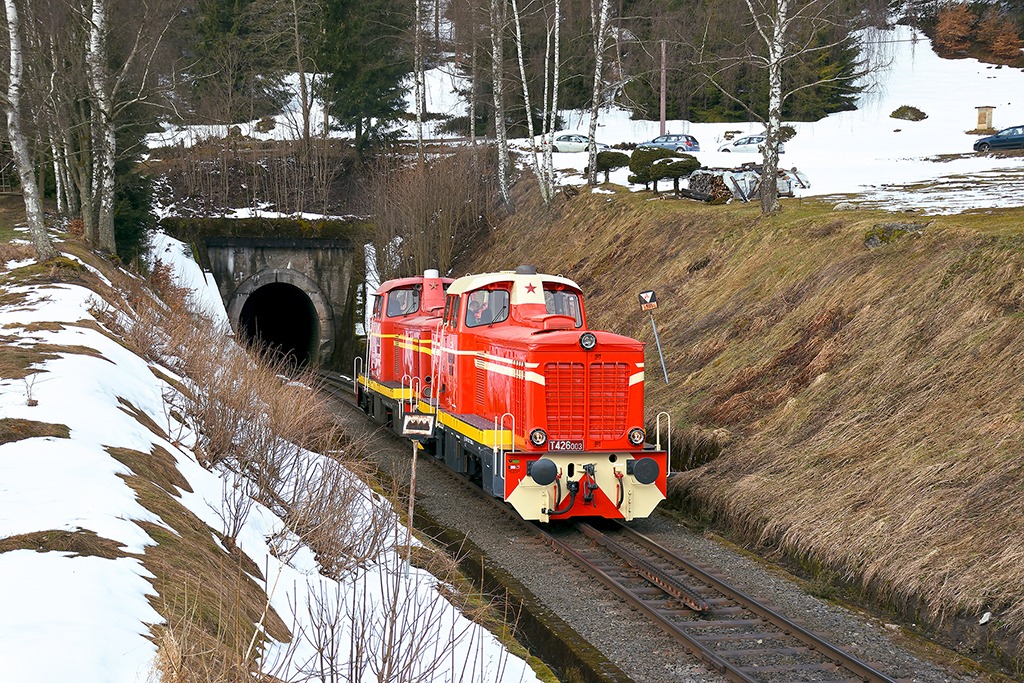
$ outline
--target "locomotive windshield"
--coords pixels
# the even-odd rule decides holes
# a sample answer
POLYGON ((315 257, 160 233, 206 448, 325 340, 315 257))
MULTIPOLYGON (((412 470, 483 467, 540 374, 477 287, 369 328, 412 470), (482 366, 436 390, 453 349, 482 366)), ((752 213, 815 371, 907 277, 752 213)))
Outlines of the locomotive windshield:
POLYGON ((393 317, 408 315, 418 311, 420 304, 420 293, 418 289, 412 288, 406 289, 398 289, 388 292, 387 299, 387 317, 393 317))
POLYGON ((467 308, 466 323, 467 327, 477 327, 507 320, 509 308, 509 292, 505 290, 479 290, 470 294, 467 308))
POLYGON ((583 323, 581 309, 578 295, 574 292, 566 290, 545 289, 544 294, 547 313, 573 317, 577 328, 582 327, 583 323))

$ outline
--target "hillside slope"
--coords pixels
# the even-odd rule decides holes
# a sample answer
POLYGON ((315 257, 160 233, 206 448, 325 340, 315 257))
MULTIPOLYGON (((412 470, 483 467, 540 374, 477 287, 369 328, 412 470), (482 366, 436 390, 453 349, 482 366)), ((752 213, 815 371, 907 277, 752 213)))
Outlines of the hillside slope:
POLYGON ((783 554, 820 578, 860 590, 860 596, 903 614, 907 620, 943 628, 946 641, 973 655, 1020 662, 1024 624, 1024 425, 1024 389, 1019 380, 1024 364, 1024 209, 936 217, 863 211, 832 211, 832 204, 793 199, 779 216, 764 218, 753 205, 709 206, 688 201, 657 200, 644 193, 582 193, 545 211, 521 182, 516 213, 456 262, 456 274, 527 264, 576 279, 588 295, 589 324, 647 340, 648 428, 660 409, 672 414, 675 467, 689 467, 672 478, 670 504, 695 512, 765 553, 783 554), (670 382, 665 384, 649 317, 639 309, 637 294, 654 288, 660 303, 655 315, 670 382))

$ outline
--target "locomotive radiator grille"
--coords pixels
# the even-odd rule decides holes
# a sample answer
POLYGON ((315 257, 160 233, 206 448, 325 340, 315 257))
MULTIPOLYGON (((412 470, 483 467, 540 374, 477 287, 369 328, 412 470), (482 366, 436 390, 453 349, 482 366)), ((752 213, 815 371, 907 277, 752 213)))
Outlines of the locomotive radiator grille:
POLYGON ((628 372, 626 363, 592 363, 590 367, 589 398, 589 413, 590 417, 588 433, 589 438, 600 441, 622 438, 626 429, 626 415, 628 400, 628 372))
POLYGON ((586 398, 585 367, 582 363, 552 362, 545 365, 545 379, 547 422, 550 439, 569 440, 583 440, 585 433, 585 404, 586 398))
POLYGON ((546 406, 548 430, 550 439, 579 440, 586 438, 597 441, 603 441, 621 438, 626 430, 626 415, 628 400, 628 369, 626 363, 593 363, 588 366, 578 363, 547 363, 545 367, 546 406))

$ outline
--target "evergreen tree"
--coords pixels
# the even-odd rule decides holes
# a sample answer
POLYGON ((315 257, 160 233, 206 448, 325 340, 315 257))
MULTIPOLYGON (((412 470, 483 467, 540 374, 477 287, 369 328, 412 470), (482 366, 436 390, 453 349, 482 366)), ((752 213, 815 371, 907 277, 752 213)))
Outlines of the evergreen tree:
POLYGON ((157 225, 157 218, 153 210, 153 196, 152 179, 140 171, 140 163, 146 150, 145 133, 158 129, 151 112, 141 105, 137 104, 123 110, 118 118, 117 145, 120 153, 115 164, 114 227, 114 236, 117 254, 125 263, 131 263, 139 258, 147 246, 150 235, 157 225))
POLYGON ((935 29, 934 44, 940 55, 964 54, 970 48, 973 34, 975 17, 967 3, 953 3, 945 6, 939 11, 935 29))
POLYGON ((995 56, 1007 59, 1019 58, 1021 54, 1022 42, 1012 19, 1001 12, 998 7, 994 6, 984 12, 978 28, 978 34, 995 56))
POLYGON ((318 52, 317 65, 327 74, 321 95, 329 103, 330 113, 344 128, 354 130, 358 150, 362 151, 368 144, 386 142, 389 129, 404 109, 404 97, 408 90, 402 81, 412 70, 412 55, 407 46, 412 19, 412 3, 399 0, 325 0, 325 33, 318 52))
POLYGON ((192 47, 195 56, 188 72, 194 109, 206 119, 230 123, 250 120, 278 112, 288 98, 282 83, 289 66, 287 58, 291 53, 266 3, 261 0, 199 0, 193 19, 194 41, 192 47))
MULTIPOLYGON (((805 121, 816 121, 831 113, 856 109, 856 96, 864 88, 852 85, 860 69, 859 48, 852 38, 828 50, 810 54, 811 58, 785 77, 787 90, 792 90, 792 94, 786 99, 783 109, 784 118, 788 120, 805 121), (793 89, 793 83, 819 82, 818 87, 803 89, 793 89)), ((814 41, 818 44, 826 44, 832 41, 825 35, 819 34, 814 41)))

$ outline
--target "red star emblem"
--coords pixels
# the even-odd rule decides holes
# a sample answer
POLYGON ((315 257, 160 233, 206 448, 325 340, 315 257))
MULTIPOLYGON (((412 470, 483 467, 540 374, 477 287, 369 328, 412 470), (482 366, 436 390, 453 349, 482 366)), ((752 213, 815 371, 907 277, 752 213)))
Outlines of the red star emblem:
POLYGON ((529 293, 534 293, 536 289, 536 286, 532 284, 527 284, 526 288, 529 293))
POLYGON ((430 283, 429 287, 431 290, 435 290, 437 287, 438 286, 437 283, 430 283))

